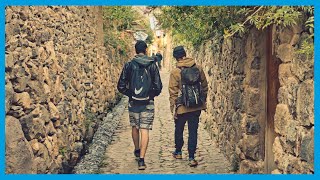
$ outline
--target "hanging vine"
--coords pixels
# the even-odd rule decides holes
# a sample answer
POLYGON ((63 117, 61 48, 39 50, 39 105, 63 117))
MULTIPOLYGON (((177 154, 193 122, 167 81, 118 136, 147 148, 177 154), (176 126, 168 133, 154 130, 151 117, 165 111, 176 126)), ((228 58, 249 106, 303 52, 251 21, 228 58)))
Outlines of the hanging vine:
POLYGON ((313 57, 314 21, 314 6, 166 6, 162 7, 156 7, 161 9, 160 13, 155 14, 163 28, 172 30, 174 38, 180 41, 187 41, 196 48, 212 37, 230 38, 236 35, 241 36, 246 33, 248 29, 253 26, 260 30, 262 30, 272 25, 287 27, 302 23, 305 25, 304 29, 309 33, 309 37, 305 39, 299 49, 298 53, 306 54, 313 57))

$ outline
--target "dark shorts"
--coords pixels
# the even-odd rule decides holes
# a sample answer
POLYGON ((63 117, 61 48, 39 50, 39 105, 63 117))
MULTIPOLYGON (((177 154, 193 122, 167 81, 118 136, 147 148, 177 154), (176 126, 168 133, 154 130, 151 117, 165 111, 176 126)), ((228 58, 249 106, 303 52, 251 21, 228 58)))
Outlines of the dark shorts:
POLYGON ((133 112, 129 111, 129 113, 130 125, 137 128, 138 129, 145 129, 152 130, 152 127, 154 119, 154 104, 152 100, 146 107, 144 111, 140 112, 133 112))

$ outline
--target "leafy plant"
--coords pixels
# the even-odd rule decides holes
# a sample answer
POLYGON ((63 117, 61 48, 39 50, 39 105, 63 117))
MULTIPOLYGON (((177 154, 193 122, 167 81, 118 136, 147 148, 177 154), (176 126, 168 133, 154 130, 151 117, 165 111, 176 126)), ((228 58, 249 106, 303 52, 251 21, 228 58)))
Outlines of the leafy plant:
POLYGON ((85 113, 84 111, 85 119, 84 124, 87 130, 89 128, 92 123, 95 119, 96 118, 94 113, 93 113, 87 108, 85 108, 85 113))
POLYGON ((310 35, 302 41, 302 43, 300 49, 296 52, 299 54, 305 54, 307 58, 314 58, 314 8, 309 6, 305 7, 302 7, 302 9, 305 13, 309 15, 309 17, 307 21, 305 22, 305 26, 308 30, 310 35))
POLYGON ((186 40, 190 42, 193 46, 197 47, 205 41, 214 36, 218 35, 222 36, 224 32, 223 30, 228 27, 235 23, 238 17, 235 13, 241 8, 239 7, 203 6, 175 6, 171 7, 161 7, 161 13, 155 15, 164 29, 172 29, 172 33, 176 40, 186 40))
POLYGON ((64 157, 66 155, 67 151, 66 147, 60 147, 59 150, 59 154, 63 156, 64 157))
MULTIPOLYGON (((237 33, 243 34, 244 30, 245 32, 244 26, 247 25, 254 25, 257 29, 262 30, 268 27, 273 24, 275 25, 279 25, 285 27, 296 25, 300 18, 302 17, 303 13, 299 7, 287 6, 259 6, 255 7, 251 7, 253 8, 248 12, 244 14, 246 19, 242 22, 231 26, 226 30, 224 34, 225 38, 230 37, 237 33)), ((244 13, 246 9, 246 8, 239 10, 238 13, 244 13)))
POLYGON ((104 41, 104 45, 107 46, 109 45, 115 49, 117 49, 119 54, 121 55, 125 55, 127 54, 128 44, 129 44, 125 39, 121 38, 121 34, 126 30, 131 28, 132 27, 132 23, 134 19, 134 13, 131 7, 123 6, 107 6, 103 7, 103 17, 104 41))
POLYGON ((227 38, 237 35, 242 36, 252 25, 258 29, 262 30, 272 25, 282 26, 285 27, 292 26, 307 18, 304 26, 309 29, 310 36, 303 42, 299 53, 306 53, 309 55, 313 54, 313 43, 314 13, 314 7, 310 6, 165 6, 160 8, 161 12, 155 14, 161 25, 165 29, 171 30, 176 42, 180 42, 187 41, 196 48, 198 47, 206 41, 214 37, 219 40, 220 37, 227 38))
POLYGON ((298 54, 305 54, 307 59, 312 58, 314 58, 314 42, 313 35, 311 36, 309 36, 302 41, 301 46, 296 52, 298 54))
POLYGON ((104 7, 103 8, 103 18, 105 22, 107 22, 106 26, 107 25, 113 28, 118 31, 124 30, 128 29, 132 27, 132 23, 134 20, 134 12, 131 7, 127 6, 106 6, 104 7))
POLYGON ((131 39, 125 35, 125 31, 135 31, 136 26, 139 26, 139 28, 144 30, 149 35, 146 43, 152 43, 153 39, 153 33, 148 22, 131 6, 104 6, 103 9, 103 17, 104 21, 103 25, 104 29, 104 46, 110 46, 117 50, 120 55, 127 56, 128 49, 131 49, 132 44, 131 43, 131 39))

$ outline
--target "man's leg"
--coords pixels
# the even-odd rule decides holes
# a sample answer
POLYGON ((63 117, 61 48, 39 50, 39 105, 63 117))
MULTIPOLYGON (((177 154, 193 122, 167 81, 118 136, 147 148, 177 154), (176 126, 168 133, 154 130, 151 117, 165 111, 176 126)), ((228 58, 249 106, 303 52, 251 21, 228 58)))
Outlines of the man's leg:
POLYGON ((130 124, 132 127, 132 138, 135 148, 134 152, 134 156, 137 158, 139 158, 140 154, 139 144, 140 138, 139 129, 137 127, 138 124, 138 120, 140 116, 140 114, 138 113, 131 112, 129 111, 130 124))
POLYGON ((188 140, 188 148, 189 158, 194 159, 194 155, 196 150, 197 145, 198 127, 199 121, 199 117, 201 113, 201 111, 196 111, 191 113, 190 112, 188 119, 188 129, 189 133, 188 140))
POLYGON ((139 148, 139 138, 140 140, 139 135, 139 129, 137 129, 134 125, 132 128, 132 137, 135 148, 135 150, 138 150, 139 148))
POLYGON ((141 135, 141 139, 140 154, 140 158, 144 158, 146 153, 147 148, 149 140, 149 130, 147 129, 140 129, 141 135))
POLYGON ((178 119, 176 120, 175 121, 175 144, 176 152, 181 152, 182 147, 184 143, 183 138, 183 134, 184 128, 186 121, 186 119, 183 114, 182 115, 178 115, 178 119))
POLYGON ((140 113, 140 117, 139 124, 141 136, 140 147, 140 158, 138 162, 138 169, 140 170, 144 170, 146 167, 146 165, 144 161, 144 157, 145 157, 148 145, 149 139, 149 130, 152 130, 152 128, 154 117, 154 102, 152 101, 151 100, 147 106, 146 105, 146 110, 140 113))

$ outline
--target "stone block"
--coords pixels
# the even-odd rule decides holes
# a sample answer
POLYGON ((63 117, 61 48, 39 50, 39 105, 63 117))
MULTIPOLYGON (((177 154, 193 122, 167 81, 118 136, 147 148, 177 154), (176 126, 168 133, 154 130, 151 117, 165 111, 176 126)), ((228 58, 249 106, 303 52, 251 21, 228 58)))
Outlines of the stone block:
POLYGON ((6 116, 5 130, 6 134, 6 143, 5 141, 6 147, 6 151, 5 155, 6 163, 6 173, 11 174, 27 174, 34 173, 34 169, 32 169, 33 159, 34 158, 32 149, 30 145, 26 139, 25 139, 23 131, 18 119, 15 118, 11 116, 6 116))
POLYGON ((294 127, 290 126, 290 123, 295 123, 292 116, 289 111, 288 106, 284 104, 279 104, 276 106, 276 110, 275 114, 274 119, 275 132, 284 136, 286 136, 288 131, 289 131, 288 128, 291 127, 293 128, 294 127))
POLYGON ((242 146, 241 144, 242 152, 246 155, 244 156, 248 157, 253 160, 260 160, 262 158, 261 149, 261 143, 258 135, 244 135, 243 139, 242 140, 242 146))
POLYGON ((279 67, 279 81, 281 86, 285 86, 289 77, 293 77, 292 70, 291 72, 292 66, 292 64, 290 63, 286 64, 280 64, 279 67))
POLYGON ((278 46, 276 53, 277 57, 280 58, 281 61, 285 63, 287 62, 291 62, 293 60, 294 56, 294 50, 293 46, 287 43, 283 44, 282 44, 278 46))
POLYGON ((263 110, 262 104, 261 95, 258 90, 254 89, 248 89, 246 90, 245 91, 244 98, 245 108, 248 114, 254 116, 259 115, 257 114, 261 113, 261 110, 263 110))
POLYGON ((283 86, 279 88, 278 93, 278 103, 281 104, 287 104, 289 108, 290 113, 296 116, 296 111, 297 93, 299 85, 297 80, 294 78, 289 78, 286 86, 283 86))
POLYGON ((260 83, 260 72, 255 70, 251 70, 250 74, 250 78, 249 83, 250 87, 254 88, 258 88, 260 83))
POLYGON ((29 141, 36 138, 39 139, 45 137, 45 129, 44 125, 45 121, 41 119, 37 118, 34 118, 32 114, 29 114, 20 118, 20 122, 22 126, 22 129, 25 135, 25 136, 29 141))
POLYGON ((285 27, 281 29, 279 33, 280 42, 281 44, 285 44, 290 43, 294 34, 295 34, 292 29, 288 27, 285 27))
POLYGON ((6 71, 12 70, 12 69, 14 66, 14 57, 12 53, 11 53, 5 56, 5 65, 6 71))
POLYGON ((283 149, 283 147, 280 140, 280 137, 279 136, 275 138, 273 145, 272 150, 274 154, 274 159, 276 163, 280 163, 278 162, 282 160, 285 153, 283 149))
POLYGON ((254 57, 254 58, 251 63, 251 69, 259 70, 260 68, 261 61, 260 57, 254 57))
POLYGON ((51 136, 57 133, 57 132, 54 126, 52 121, 49 121, 49 123, 47 123, 46 127, 45 125, 46 133, 49 137, 50 136, 51 136))
POLYGON ((262 161, 255 161, 247 160, 243 160, 242 162, 241 160, 239 172, 241 174, 260 174, 264 173, 264 162, 262 161))
POLYGON ((13 101, 15 105, 17 105, 21 106, 25 109, 27 109, 31 108, 31 103, 32 101, 29 94, 26 92, 22 92, 24 93, 16 93, 15 92, 13 101))
POLYGON ((8 113, 11 107, 12 103, 14 99, 14 91, 12 85, 13 84, 9 81, 10 82, 6 83, 5 88, 6 95, 5 96, 5 112, 8 113))
POLYGON ((50 114, 48 110, 44 105, 40 105, 40 118, 44 120, 45 123, 48 123, 50 120, 50 114))
MULTIPOLYGON (((294 141, 290 140, 286 137, 285 136, 281 136, 279 137, 280 141, 280 142, 282 146, 283 151, 287 153, 287 154, 291 154, 295 156, 297 156, 297 153, 295 151, 296 145, 296 141, 294 141)), ((295 137, 295 140, 296 140, 297 137, 295 137)), ((296 131, 295 134, 297 134, 296 131)))
POLYGON ((271 174, 284 174, 278 169, 276 169, 272 171, 271 174))
POLYGON ((260 126, 258 120, 254 118, 247 118, 246 120, 246 124, 245 128, 246 130, 246 134, 251 135, 255 135, 259 133, 260 131, 260 126))
MULTIPOLYGON (((236 61, 234 69, 234 73, 240 75, 244 73, 244 66, 246 59, 244 58, 240 58, 236 61)), ((254 65, 255 67, 257 66, 255 65, 254 65)))
POLYGON ((49 109, 50 113, 50 119, 54 121, 58 120, 60 118, 58 109, 57 108, 52 102, 48 102, 49 109))
POLYGON ((40 157, 36 157, 34 160, 34 164, 33 165, 35 170, 36 168, 36 173, 39 174, 44 174, 48 173, 47 169, 47 165, 45 160, 44 159, 40 157))
POLYGON ((314 65, 314 59, 309 57, 309 58, 304 55, 305 54, 301 54, 299 55, 295 55, 294 62, 292 65, 292 72, 300 81, 304 81, 308 79, 312 79, 314 76, 314 71, 313 73, 314 65))
POLYGON ((44 167, 48 168, 47 167, 50 163, 52 159, 49 155, 48 149, 47 148, 43 143, 39 143, 39 150, 37 154, 35 155, 38 157, 40 157, 44 159, 45 161, 46 166, 44 167))
POLYGON ((298 130, 299 142, 298 140, 297 150, 302 160, 306 161, 309 165, 309 166, 313 168, 314 166, 314 128, 309 129, 311 130, 304 128, 299 128, 298 130))
POLYGON ((22 92, 26 91, 27 87, 27 82, 31 80, 30 79, 28 76, 24 76, 22 77, 16 77, 15 81, 13 81, 14 86, 13 87, 15 91, 15 92, 20 93, 24 93, 22 92))
POLYGON ((16 106, 12 105, 8 113, 6 114, 14 117, 17 118, 19 118, 25 115, 25 114, 22 107, 20 106, 16 106))
POLYGON ((301 83, 298 89, 297 96, 297 117, 300 123, 305 126, 313 125, 314 123, 314 84, 313 80, 308 80, 301 83))
POLYGON ((38 154, 37 153, 39 150, 39 144, 38 140, 34 139, 29 142, 32 148, 34 154, 38 154))
POLYGON ((294 34, 292 37, 291 42, 290 40, 290 45, 295 46, 298 42, 299 44, 300 36, 299 34, 298 34, 294 34))

